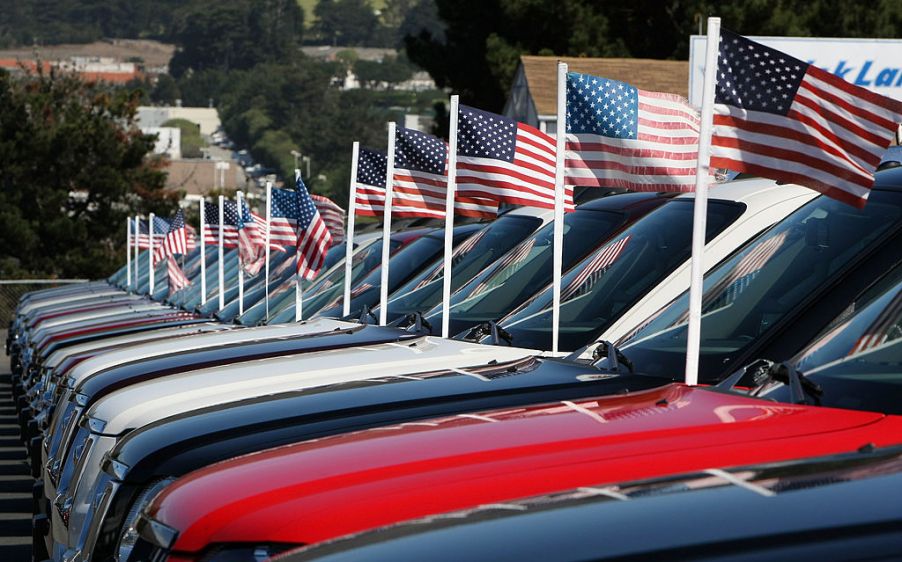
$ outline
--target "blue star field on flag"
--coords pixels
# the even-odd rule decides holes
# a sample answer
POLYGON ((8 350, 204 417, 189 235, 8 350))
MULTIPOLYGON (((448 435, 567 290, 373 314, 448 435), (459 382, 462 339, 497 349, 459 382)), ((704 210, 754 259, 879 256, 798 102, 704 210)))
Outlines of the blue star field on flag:
POLYGON ((376 187, 385 188, 386 184, 387 166, 387 155, 384 153, 364 148, 360 148, 358 155, 357 178, 357 183, 376 187))
POLYGON ((575 134, 587 133, 622 139, 637 139, 638 127, 638 93, 636 88, 620 81, 575 73, 568 73, 567 102, 567 132, 575 134))
POLYGON ((515 155, 517 127, 516 122, 505 117, 461 105, 459 113, 458 155, 497 159, 512 163, 515 155))
POLYGON ((394 164, 396 169, 412 170, 425 172, 440 175, 444 174, 447 156, 447 146, 441 139, 412 129, 398 128, 396 132, 395 151, 395 160, 394 164))

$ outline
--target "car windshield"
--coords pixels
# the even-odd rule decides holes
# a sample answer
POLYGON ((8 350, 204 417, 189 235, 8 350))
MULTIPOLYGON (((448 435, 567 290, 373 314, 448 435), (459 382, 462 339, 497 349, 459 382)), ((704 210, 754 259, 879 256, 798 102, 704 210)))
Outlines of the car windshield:
MULTIPOLYGON (((668 202, 633 224, 610 242, 589 255, 561 278, 560 350, 572 351, 591 342, 606 329, 629 307, 689 258, 693 215, 693 199, 681 199, 668 202)), ((512 335, 513 345, 541 349, 551 349, 552 288, 549 284, 543 291, 501 320, 500 324, 512 335)), ((720 200, 710 200, 708 212, 706 239, 711 240, 742 215, 744 205, 720 200)))
MULTIPOLYGON (((551 278, 551 264, 553 249, 553 223, 550 223, 521 243, 481 272, 451 296, 451 319, 469 324, 498 319, 548 284, 551 278)), ((617 212, 597 210, 578 210, 565 216, 564 225, 563 266, 565 270, 610 236, 612 232, 623 224, 626 215, 617 212)), ((438 305, 427 315, 429 319, 440 318, 442 308, 438 305)))
MULTIPOLYGON (((902 267, 897 267, 883 279, 892 282, 890 288, 865 305, 860 298, 853 306, 858 309, 850 316, 847 310, 840 315, 841 320, 810 344, 791 361, 800 372, 822 388, 822 394, 817 402, 821 405, 849 409, 877 411, 897 415, 902 414, 902 267)), ((758 395, 781 401, 789 401, 790 390, 784 384, 774 382, 758 395)))
MULTIPOLYGON (((454 291, 475 276, 487 266, 500 257, 534 231, 542 224, 542 220, 535 217, 512 215, 505 215, 489 224, 456 247, 452 254, 452 267, 451 290, 454 291)), ((427 268, 394 292, 394 297, 389 302, 389 316, 393 317, 413 312, 425 312, 440 301, 441 297, 444 261, 440 256, 431 267, 427 268)))
MULTIPOLYGON (((699 367, 699 379, 710 381, 727 365, 812 293, 826 283, 836 272, 862 253, 874 241, 898 223, 902 205, 902 193, 875 190, 864 209, 859 210, 833 199, 821 196, 807 204, 757 238, 709 273, 704 279, 699 367)), ((688 291, 653 316, 651 320, 635 334, 626 336, 618 343, 639 371, 649 374, 681 374, 685 363, 688 302, 688 291)))

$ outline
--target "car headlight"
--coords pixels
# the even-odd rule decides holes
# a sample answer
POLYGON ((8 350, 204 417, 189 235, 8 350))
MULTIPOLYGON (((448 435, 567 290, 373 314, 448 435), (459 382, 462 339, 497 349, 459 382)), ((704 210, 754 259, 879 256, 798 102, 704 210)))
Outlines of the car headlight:
POLYGON ((167 478, 156 481, 143 489, 133 503, 124 520, 121 534, 117 545, 118 561, 127 561, 139 537, 137 526, 138 518, 141 512, 150 502, 154 497, 168 485, 176 479, 174 478, 167 478))

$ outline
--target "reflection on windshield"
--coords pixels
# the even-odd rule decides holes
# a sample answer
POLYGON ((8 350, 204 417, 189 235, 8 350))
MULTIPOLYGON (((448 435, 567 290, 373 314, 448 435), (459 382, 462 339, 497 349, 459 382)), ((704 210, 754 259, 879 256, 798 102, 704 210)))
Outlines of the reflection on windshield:
MULTIPOLYGON (((811 295, 823 288, 836 272, 864 253, 874 240, 897 224, 901 211, 898 192, 875 191, 864 210, 855 209, 838 201, 823 197, 813 200, 762 235, 705 277, 701 328, 700 379, 709 382, 720 378, 735 358, 811 295)), ((685 359, 688 310, 688 291, 660 312, 633 336, 622 338, 618 344, 642 372, 680 376, 685 359)), ((841 303, 837 306, 843 308, 849 303, 841 303)))
MULTIPOLYGON (((561 279, 562 293, 560 312, 560 350, 571 351, 589 343, 612 324, 620 315, 689 258, 693 207, 691 199, 669 201, 636 222, 615 239, 589 255, 565 274, 561 279)), ((547 349, 551 346, 552 289, 550 284, 540 293, 503 318, 500 323, 513 337, 513 343, 518 346, 547 349)), ((744 207, 739 204, 713 199, 709 205, 706 239, 711 240, 740 216, 744 207)))

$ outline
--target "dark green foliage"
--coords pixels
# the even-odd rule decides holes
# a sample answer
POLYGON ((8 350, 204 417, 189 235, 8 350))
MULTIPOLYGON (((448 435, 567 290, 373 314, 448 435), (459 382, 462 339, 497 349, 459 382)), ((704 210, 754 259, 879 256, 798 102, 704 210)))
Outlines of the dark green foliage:
POLYGON ((314 10, 317 19, 314 29, 318 36, 319 42, 335 45, 352 46, 374 45, 379 43, 380 23, 369 0, 320 0, 314 10))
POLYGON ((113 90, 80 81, 70 76, 40 76, 16 79, 0 71, 0 278, 28 276, 94 277, 108 273, 124 261, 125 217, 134 212, 167 213, 175 207, 175 195, 163 192, 164 174, 153 160, 144 160, 154 141, 133 127, 133 116, 140 96, 125 89, 113 90))
POLYGON ((428 71, 440 86, 449 87, 461 94, 463 102, 497 111, 501 110, 520 54, 543 54, 565 56, 614 56, 685 60, 688 56, 689 35, 698 32, 698 21, 713 15, 721 16, 724 26, 747 35, 778 35, 844 37, 899 37, 902 32, 902 1, 884 0, 868 3, 851 0, 732 0, 720 2, 691 0, 421 0, 418 9, 428 11, 433 4, 445 27, 443 35, 427 29, 406 35, 405 43, 408 56, 415 63, 428 71))

